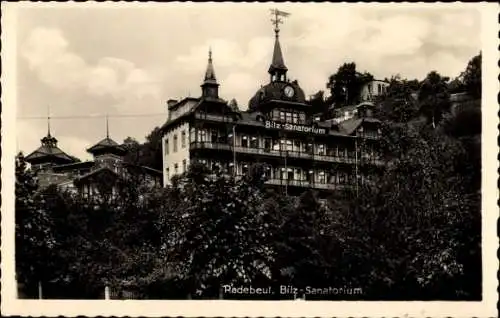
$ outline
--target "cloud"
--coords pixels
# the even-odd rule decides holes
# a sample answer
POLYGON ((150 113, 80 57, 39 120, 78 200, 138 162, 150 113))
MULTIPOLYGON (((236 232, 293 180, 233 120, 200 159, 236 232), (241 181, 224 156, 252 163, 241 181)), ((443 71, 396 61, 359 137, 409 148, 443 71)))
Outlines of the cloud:
POLYGON ((21 54, 27 61, 31 70, 36 73, 42 82, 54 89, 73 92, 83 89, 92 96, 110 96, 118 100, 125 100, 130 97, 141 97, 150 96, 159 98, 160 90, 160 81, 145 70, 137 67, 131 62, 123 59, 112 57, 102 57, 94 64, 90 64, 77 54, 71 51, 68 43, 61 30, 54 28, 37 27, 31 32, 21 48, 21 54))
MULTIPOLYGON (((81 9, 30 11, 25 11, 19 21, 19 116, 45 116, 45 106, 50 104, 53 115, 65 116, 110 113, 157 113, 165 111, 164 100, 171 98, 177 99, 187 96, 198 97, 208 57, 208 48, 212 48, 216 75, 220 83, 220 96, 225 99, 236 98, 241 108, 245 109, 248 101, 261 86, 269 82, 267 71, 271 59, 274 37, 268 14, 268 6, 255 4, 223 5, 206 4, 206 8, 161 7, 153 9, 117 11, 113 9, 99 9, 94 13, 92 23, 88 23, 88 10, 81 9), (230 13, 220 20, 222 12, 230 13), (119 28, 116 23, 119 15, 120 21, 119 28)), ((468 60, 478 52, 481 46, 479 13, 473 9, 400 9, 360 6, 351 7, 328 4, 283 4, 283 10, 292 13, 282 26, 280 39, 289 77, 298 80, 307 95, 326 89, 325 84, 329 75, 345 62, 355 61, 359 71, 367 71, 380 79, 399 73, 402 77, 422 79, 430 70, 436 70, 446 76, 456 76, 466 67, 468 60)), ((77 119, 54 121, 55 133, 64 151, 71 142, 75 153, 85 154, 84 149, 101 139, 104 133, 103 120, 77 119), (80 140, 68 140, 72 136, 80 140)), ((165 116, 131 118, 127 117, 111 118, 111 136, 119 142, 129 135, 140 140, 155 127, 166 120, 165 116)), ((23 131, 19 132, 22 149, 35 149, 46 131, 46 123, 34 120, 30 129, 38 133, 25 136, 23 131)))
POLYGON ((214 63, 217 69, 237 71, 251 69, 263 62, 266 57, 270 56, 269 48, 272 48, 272 39, 264 37, 255 37, 250 39, 247 43, 239 43, 225 39, 217 38, 206 40, 203 44, 194 46, 190 49, 188 54, 177 56, 176 61, 178 67, 188 72, 199 72, 205 69, 208 57, 208 49, 212 48, 214 63))

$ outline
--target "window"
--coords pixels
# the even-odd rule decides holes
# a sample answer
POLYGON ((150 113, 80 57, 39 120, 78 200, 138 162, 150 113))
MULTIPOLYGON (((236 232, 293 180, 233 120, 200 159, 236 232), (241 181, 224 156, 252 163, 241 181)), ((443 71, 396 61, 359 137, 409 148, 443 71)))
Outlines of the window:
POLYGON ((287 171, 287 179, 290 180, 294 180, 294 173, 292 168, 288 168, 287 171))
POLYGON ((243 164, 242 167, 242 174, 245 174, 243 175, 247 174, 248 170, 248 164, 243 164))
POLYGON ((310 154, 313 152, 313 145, 312 143, 308 143, 306 147, 306 152, 310 154))
POLYGON ((271 138, 265 138, 264 142, 264 146, 265 150, 270 150, 272 141, 271 138))
POLYGON ((205 142, 206 140, 206 131, 204 129, 200 129, 199 132, 199 141, 205 142))
POLYGON ((285 121, 285 112, 281 111, 280 114, 280 119, 281 121, 285 121))
POLYGON ((173 140, 173 151, 174 153, 177 152, 178 148, 178 139, 177 135, 174 135, 173 140))
POLYGON ((285 150, 285 140, 283 139, 280 140, 280 144, 279 148, 281 151, 285 150))
POLYGON ((337 177, 335 173, 333 173, 329 175, 329 183, 333 184, 337 183, 337 177))
POLYGON ((298 113, 293 113, 292 116, 292 122, 295 124, 299 123, 298 122, 298 113))
POLYGON ((187 170, 187 163, 185 158, 182 163, 183 165, 183 172, 186 172, 187 170))
POLYGON ((165 137, 164 144, 164 149, 165 155, 168 155, 169 153, 169 141, 168 136, 166 139, 165 137))
POLYGON ((252 138, 251 136, 250 143, 250 147, 255 148, 259 148, 258 142, 258 138, 254 136, 252 138))
POLYGON ((299 140, 294 140, 294 149, 292 149, 296 152, 300 152, 301 151, 300 142, 299 140))
POLYGON ((324 171, 320 171, 318 175, 318 182, 323 184, 326 183, 326 176, 324 171))
POLYGON ((382 91, 382 86, 379 82, 378 87, 378 93, 380 94, 382 91))
POLYGON ((318 154, 321 155, 325 155, 325 145, 323 144, 319 144, 318 147, 318 154))
POLYGON ((285 168, 281 168, 280 171, 280 178, 281 180, 285 180, 286 178, 286 170, 285 168))
POLYGON ((165 174, 166 172, 166 178, 169 179, 170 177, 169 168, 166 168, 165 174))
POLYGON ((191 142, 195 141, 198 141, 196 137, 196 130, 195 128, 191 128, 190 131, 190 140, 191 142))
POLYGON ((273 150, 280 150, 280 145, 279 141, 275 140, 273 140, 273 150))
POLYGON ((184 148, 186 147, 186 131, 182 131, 181 136, 181 147, 184 148))
POLYGON ((314 171, 312 170, 310 170, 306 172, 306 180, 309 182, 314 183, 314 171))
POLYGON ((242 140, 241 143, 242 147, 248 147, 248 137, 246 136, 242 136, 242 140))
POLYGON ((305 113, 300 113, 299 116, 299 123, 304 124, 305 122, 305 113))
POLYGON ((174 164, 174 173, 177 174, 178 174, 178 164, 176 164, 178 163, 174 164))
POLYGON ((340 172, 338 176, 338 183, 340 184, 344 184, 346 181, 346 177, 345 173, 341 172, 340 172))
POLYGON ((272 169, 271 171, 271 167, 267 166, 264 171, 264 173, 266 177, 266 178, 270 179, 272 178, 271 173, 272 169))
POLYGON ((292 114, 288 112, 285 113, 286 119, 285 121, 288 123, 292 122, 292 114))
POLYGON ((287 147, 286 150, 289 151, 293 151, 293 145, 291 140, 286 140, 287 147))
POLYGON ((272 114, 272 118, 275 120, 279 120, 280 116, 280 112, 277 110, 273 110, 272 114))
POLYGON ((211 133, 211 142, 215 142, 213 143, 217 142, 218 138, 218 134, 216 130, 212 130, 211 133))
POLYGON ((345 157, 345 149, 341 147, 339 147, 337 148, 338 154, 338 156, 341 157, 345 157))

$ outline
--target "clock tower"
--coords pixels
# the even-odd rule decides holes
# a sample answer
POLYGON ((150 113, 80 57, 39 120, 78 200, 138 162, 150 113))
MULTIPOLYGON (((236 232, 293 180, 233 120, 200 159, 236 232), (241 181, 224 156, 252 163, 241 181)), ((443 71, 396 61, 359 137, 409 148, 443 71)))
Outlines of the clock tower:
POLYGON ((279 40, 279 31, 280 33, 279 25, 282 21, 279 16, 286 16, 289 14, 276 10, 273 12, 275 16, 273 20, 272 20, 275 26, 275 40, 272 61, 268 71, 271 77, 271 82, 286 82, 286 74, 288 70, 285 64, 279 40))

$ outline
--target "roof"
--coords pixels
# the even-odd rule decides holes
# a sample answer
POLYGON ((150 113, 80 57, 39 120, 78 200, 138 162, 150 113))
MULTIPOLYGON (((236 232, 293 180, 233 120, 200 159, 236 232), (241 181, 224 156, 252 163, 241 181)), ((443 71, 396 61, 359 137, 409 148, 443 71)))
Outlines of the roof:
POLYGON ((250 99, 248 108, 251 110, 257 110, 260 104, 267 101, 272 100, 282 100, 301 103, 305 104, 306 98, 304 92, 300 86, 295 81, 291 82, 275 81, 276 82, 271 82, 266 85, 261 87, 251 99, 250 99), (288 86, 292 86, 294 88, 295 94, 292 98, 285 97, 284 92, 284 88, 288 86))
POLYGON ((95 164, 95 162, 93 161, 85 161, 83 162, 78 162, 66 164, 58 165, 53 167, 53 170, 56 171, 75 170, 79 169, 92 168, 95 164))
POLYGON ((106 137, 93 146, 87 149, 88 152, 94 154, 96 153, 109 151, 110 153, 114 153, 116 152, 120 154, 125 154, 127 151, 124 147, 120 145, 116 142, 108 137, 106 137))
POLYGON ((217 82, 213 65, 212 56, 212 52, 210 49, 209 54, 209 56, 207 68, 205 74, 204 83, 217 84, 217 82))
POLYGON ((101 167, 91 171, 90 172, 76 178, 74 181, 76 183, 85 179, 87 179, 95 175, 105 172, 111 173, 117 176, 118 178, 118 174, 108 167, 106 166, 102 166, 104 167, 101 167))
POLYGON ((71 156, 67 154, 59 148, 57 146, 57 139, 49 135, 42 139, 42 145, 34 151, 28 155, 24 158, 29 162, 36 161, 41 161, 46 160, 48 161, 52 159, 57 159, 60 161, 65 161, 71 163, 79 161, 79 159, 75 157, 71 156))
POLYGON ((351 118, 340 123, 339 126, 340 130, 345 133, 345 134, 350 135, 357 129, 362 122, 364 120, 361 118, 351 118))
POLYGON ((278 35, 276 35, 273 52, 272 61, 269 69, 269 73, 273 73, 275 70, 279 70, 286 71, 288 70, 286 66, 285 65, 283 56, 279 40, 278 35))
POLYGON ((151 174, 156 175, 162 175, 162 171, 146 166, 136 165, 128 163, 124 163, 125 166, 131 168, 136 168, 142 170, 144 170, 151 174))
POLYGON ((343 121, 339 124, 339 130, 343 133, 347 135, 351 135, 355 132, 357 128, 365 122, 373 123, 377 123, 381 122, 378 119, 370 117, 365 117, 361 118, 353 118, 343 121))

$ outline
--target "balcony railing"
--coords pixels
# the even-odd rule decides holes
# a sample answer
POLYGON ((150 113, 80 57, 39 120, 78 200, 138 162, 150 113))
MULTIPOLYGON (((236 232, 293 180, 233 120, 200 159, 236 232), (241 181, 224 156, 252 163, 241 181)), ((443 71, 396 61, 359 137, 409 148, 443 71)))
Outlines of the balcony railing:
POLYGON ((345 184, 326 183, 312 182, 305 180, 295 180, 281 179, 277 179, 273 178, 266 181, 266 184, 284 186, 284 185, 308 188, 312 188, 330 190, 334 190, 345 189, 353 185, 345 184))
MULTIPOLYGON (((238 146, 234 147, 230 144, 211 142, 191 142, 190 147, 192 149, 209 149, 220 150, 233 151, 233 148, 236 153, 240 153, 271 156, 278 157, 284 157, 315 160, 325 162, 355 164, 357 159, 353 156, 341 156, 327 155, 313 154, 309 152, 302 152, 279 150, 238 146)), ((381 165, 385 164, 382 160, 369 157, 358 157, 358 163, 381 165)))
POLYGON ((190 149, 206 149, 223 150, 232 151, 232 146, 228 144, 223 143, 203 142, 191 142, 190 145, 190 149))
POLYGON ((232 117, 228 116, 217 115, 204 113, 195 113, 195 118, 199 119, 203 119, 220 122, 233 122, 234 120, 232 117))

